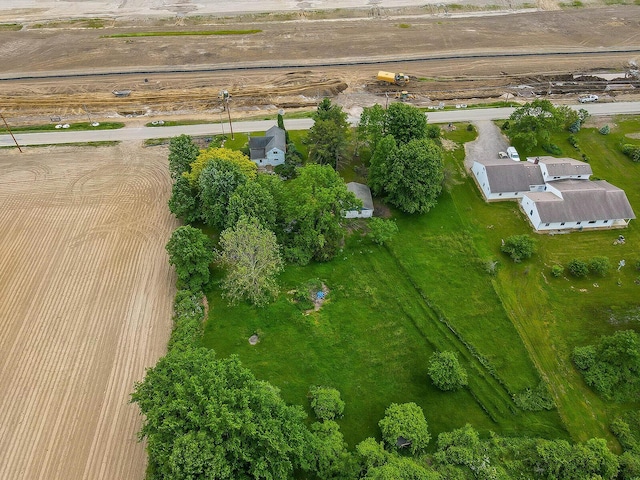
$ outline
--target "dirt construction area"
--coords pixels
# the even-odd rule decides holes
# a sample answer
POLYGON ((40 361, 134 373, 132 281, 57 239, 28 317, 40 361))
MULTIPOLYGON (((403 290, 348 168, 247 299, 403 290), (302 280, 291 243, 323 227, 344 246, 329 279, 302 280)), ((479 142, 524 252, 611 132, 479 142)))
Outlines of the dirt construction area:
POLYGON ((0 325, 0 453, 0 479, 20 479, 144 479, 146 460, 144 445, 135 441, 141 418, 137 406, 127 403, 135 381, 142 380, 145 368, 151 366, 165 352, 171 326, 171 306, 175 280, 164 247, 176 223, 165 207, 170 191, 166 149, 157 147, 145 149, 136 145, 122 144, 114 147, 86 148, 57 147, 27 149, 22 155, 16 151, 0 150, 0 325))
POLYGON ((532 8, 510 1, 511 8, 481 7, 467 3, 453 4, 449 9, 436 5, 407 7, 233 16, 118 17, 98 19, 38 20, 27 18, 0 28, 0 106, 14 124, 47 123, 54 117, 69 121, 93 118, 161 117, 197 114, 216 121, 223 105, 217 97, 222 89, 231 93, 233 115, 243 117, 313 108, 323 96, 330 96, 347 109, 390 101, 406 89, 408 101, 419 106, 438 106, 442 102, 471 104, 507 99, 526 101, 541 95, 558 102, 577 102, 578 94, 595 93, 604 101, 639 99, 640 78, 637 69, 640 58, 640 8, 629 6, 560 9, 560 3, 545 1, 532 8), (409 74, 409 84, 400 86, 376 81, 378 70, 409 74), (168 36, 176 32, 210 32, 224 30, 233 34, 168 36), (115 97, 113 91, 130 92, 127 97, 115 97), (595 72, 608 72, 609 78, 597 77, 595 72), (151 31, 162 36, 147 36, 151 31))

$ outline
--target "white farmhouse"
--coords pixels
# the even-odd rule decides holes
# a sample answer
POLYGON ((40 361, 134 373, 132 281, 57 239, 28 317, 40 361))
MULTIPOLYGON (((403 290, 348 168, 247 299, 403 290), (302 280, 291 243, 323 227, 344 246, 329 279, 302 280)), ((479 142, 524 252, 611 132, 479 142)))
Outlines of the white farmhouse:
POLYGON ((536 231, 543 231, 573 229, 585 229, 609 227, 626 227, 631 219, 636 218, 624 191, 603 180, 589 181, 566 179, 549 183, 545 192, 535 192, 525 193, 521 202, 522 208, 536 231))
POLYGON ((277 126, 274 126, 266 131, 265 136, 251 137, 249 139, 250 159, 259 166, 276 166, 284 163, 285 159, 286 145, 286 138, 285 131, 277 126))
POLYGON ((363 205, 362 209, 345 211, 342 215, 346 218, 368 218, 372 217, 374 210, 373 202, 370 188, 366 185, 355 182, 349 182, 346 186, 349 191, 353 193, 357 198, 361 200, 363 205))
POLYGON ((536 231, 543 231, 623 227, 627 226, 630 220, 636 218, 624 191, 605 181, 589 181, 592 171, 589 164, 574 159, 544 156, 532 158, 527 158, 527 162, 517 162, 507 159, 495 159, 475 161, 472 167, 472 173, 486 201, 509 199, 520 199, 520 206, 536 231))
POLYGON ((541 170, 539 165, 527 162, 516 162, 508 159, 494 159, 475 161, 472 167, 472 171, 479 186, 486 200, 500 200, 521 198, 524 192, 535 191, 544 191, 545 185, 541 170))
POLYGON ((570 158, 558 158, 546 156, 540 157, 527 157, 527 162, 539 165, 544 181, 548 182, 565 179, 588 179, 593 173, 591 167, 588 163, 583 162, 570 158))

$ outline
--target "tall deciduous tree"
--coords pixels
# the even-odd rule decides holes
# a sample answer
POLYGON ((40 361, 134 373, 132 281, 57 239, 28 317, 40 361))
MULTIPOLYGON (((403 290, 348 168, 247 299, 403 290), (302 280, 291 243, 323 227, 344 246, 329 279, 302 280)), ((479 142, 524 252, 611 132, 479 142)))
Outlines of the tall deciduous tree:
POLYGON ((331 165, 334 169, 345 155, 348 137, 348 129, 347 116, 340 106, 332 104, 329 98, 324 98, 314 114, 314 125, 309 129, 307 139, 309 146, 309 159, 317 163, 322 164, 331 165))
POLYGON ((190 164, 195 161, 199 153, 199 149, 197 145, 194 144, 192 138, 186 134, 171 138, 169 145, 169 155, 168 159, 169 163, 169 169, 171 176, 174 180, 182 176, 183 172, 188 172, 190 168, 190 164))
POLYGON ((166 247, 169 257, 170 264, 175 266, 178 279, 177 284, 178 288, 185 289, 195 292, 202 291, 209 280, 209 266, 213 260, 214 256, 214 252, 208 237, 198 229, 188 226, 182 226, 174 230, 166 247))
POLYGON ((530 149, 535 147, 539 144, 546 145, 550 143, 550 134, 562 130, 567 120, 565 110, 559 110, 548 100, 537 99, 518 108, 511 115, 509 121, 509 135, 511 139, 523 143, 525 147, 530 149))
POLYGON ((378 144, 386 134, 386 129, 387 115, 382 105, 376 104, 370 107, 365 107, 360 117, 359 124, 357 129, 361 140, 365 142, 374 153, 378 144))
POLYGON ((194 162, 190 166, 190 171, 186 175, 194 188, 199 187, 199 179, 200 175, 211 162, 232 164, 238 167, 241 172, 249 179, 254 179, 257 174, 257 165, 249 159, 246 155, 241 152, 223 148, 218 148, 214 147, 203 151, 199 154, 194 162))
POLYGON ((387 160, 388 175, 384 187, 389 202, 405 212, 410 213, 424 213, 430 210, 437 203, 437 199, 441 192, 444 178, 444 166, 442 156, 442 150, 431 140, 424 139, 422 140, 413 140, 399 147, 387 160))
POLYGON ((179 176, 175 181, 172 188, 172 194, 168 202, 169 210, 179 219, 188 224, 192 223, 199 220, 201 215, 197 188, 193 188, 187 178, 183 176, 179 176))
POLYGON ((225 161, 215 159, 209 162, 199 176, 199 193, 201 205, 201 216, 203 221, 209 226, 219 229, 224 229, 228 216, 228 208, 231 197, 239 186, 247 182, 248 178, 237 164, 225 161))
POLYGON ((429 442, 430 438, 428 431, 428 426, 422 410, 419 406, 412 402, 411 403, 399 404, 393 403, 386 409, 384 418, 378 423, 382 432, 382 437, 386 445, 392 449, 397 449, 402 448, 401 444, 404 440, 409 443, 408 448, 413 454, 424 452, 429 442))
POLYGON ((220 237, 220 261, 226 267, 227 272, 222 286, 226 296, 233 303, 244 298, 257 306, 263 306, 278 295, 278 285, 276 279, 277 274, 282 270, 283 264, 275 234, 260 224, 258 220, 252 218, 242 217, 235 226, 224 231, 220 237))
POLYGON ((283 215, 279 229, 279 234, 282 240, 286 260, 305 265, 313 259, 320 261, 328 261, 334 256, 345 233, 343 224, 342 211, 361 208, 361 202, 348 190, 342 178, 329 166, 310 164, 299 169, 299 176, 290 181, 283 193, 283 215))
POLYGON ((392 135, 387 135, 379 141, 371 159, 369 171, 369 185, 375 195, 380 196, 385 194, 385 188, 389 179, 391 167, 391 161, 395 156, 398 149, 395 139, 392 135))
POLYGON ((392 103, 388 108, 386 113, 387 119, 386 123, 387 127, 386 133, 391 134, 399 145, 406 144, 413 140, 424 139, 427 135, 427 116, 419 109, 409 104, 399 102, 397 103, 392 103))
POLYGON ((253 181, 249 181, 238 186, 229 199, 228 210, 228 214, 226 218, 226 228, 233 227, 243 216, 256 218, 265 228, 273 231, 276 223, 276 215, 277 207, 274 199, 270 191, 259 182, 253 181))
POLYGON ((147 372, 143 382, 136 384, 132 399, 140 408, 145 418, 140 434, 140 439, 146 439, 149 458, 148 478, 152 480, 217 479, 224 480, 265 480, 292 479, 294 469, 307 466, 305 454, 311 447, 311 436, 304 424, 305 414, 300 407, 287 406, 280 396, 279 390, 266 382, 256 380, 252 373, 241 365, 237 357, 218 360, 212 350, 201 348, 172 350, 147 372))

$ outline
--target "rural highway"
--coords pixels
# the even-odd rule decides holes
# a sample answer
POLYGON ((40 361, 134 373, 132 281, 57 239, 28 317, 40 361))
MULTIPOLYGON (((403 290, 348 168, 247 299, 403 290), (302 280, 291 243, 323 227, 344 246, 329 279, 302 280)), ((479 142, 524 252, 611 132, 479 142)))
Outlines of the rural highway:
MULTIPOLYGON (((210 123, 206 124, 165 127, 126 127, 121 129, 111 130, 77 131, 58 131, 34 133, 15 133, 16 139, 21 146, 110 141, 140 141, 155 138, 167 138, 183 134, 194 136, 216 135, 229 132, 229 124, 210 123)), ((513 108, 492 108, 488 109, 461 109, 445 111, 435 111, 426 113, 430 123, 469 122, 506 119, 512 114, 513 108)), ((640 114, 640 102, 619 102, 621 103, 581 104, 571 106, 576 109, 584 108, 592 115, 640 114)), ((273 120, 266 121, 243 121, 233 122, 233 130, 237 133, 258 132, 266 130, 275 124, 273 120)), ((310 128, 313 123, 312 119, 287 119, 285 114, 285 127, 289 130, 304 130, 310 128)), ((13 146, 14 143, 10 135, 0 135, 0 147, 13 146)), ((357 122, 357 118, 350 118, 351 123, 357 122)))

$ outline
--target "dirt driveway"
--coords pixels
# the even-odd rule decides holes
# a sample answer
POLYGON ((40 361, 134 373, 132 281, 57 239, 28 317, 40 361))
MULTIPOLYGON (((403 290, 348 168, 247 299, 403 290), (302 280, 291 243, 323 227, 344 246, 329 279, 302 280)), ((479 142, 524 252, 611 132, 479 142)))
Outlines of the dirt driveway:
POLYGON ((55 147, 26 149, 26 154, 0 149, 0 381, 0 478, 10 480, 143 479, 146 462, 144 447, 135 440, 141 422, 137 407, 127 403, 135 381, 142 380, 145 368, 152 366, 165 351, 169 334, 174 279, 163 247, 176 224, 165 206, 171 189, 164 148, 143 149, 136 144, 123 144, 115 147, 87 148, 55 147))

